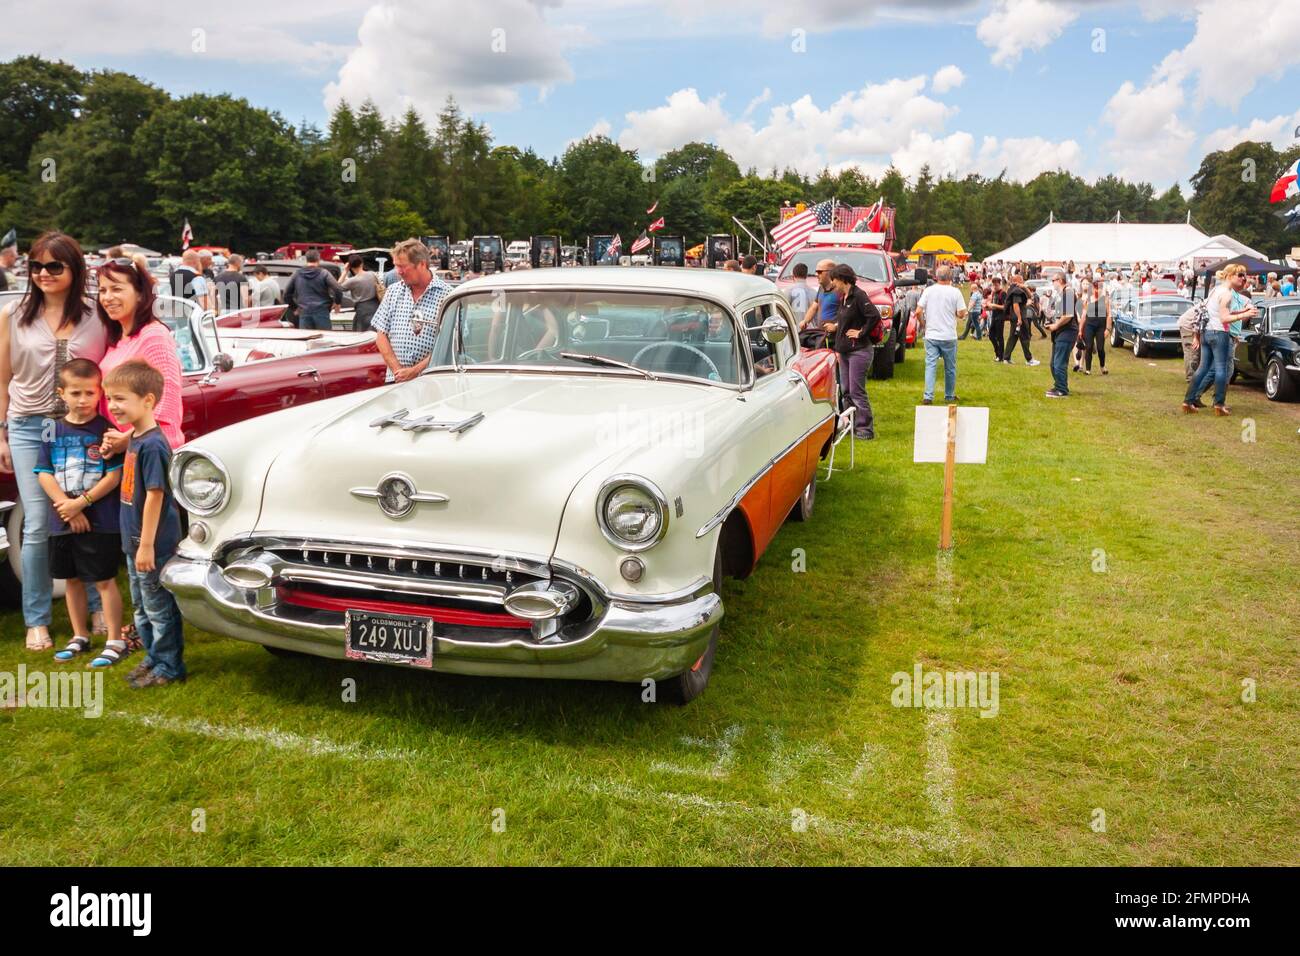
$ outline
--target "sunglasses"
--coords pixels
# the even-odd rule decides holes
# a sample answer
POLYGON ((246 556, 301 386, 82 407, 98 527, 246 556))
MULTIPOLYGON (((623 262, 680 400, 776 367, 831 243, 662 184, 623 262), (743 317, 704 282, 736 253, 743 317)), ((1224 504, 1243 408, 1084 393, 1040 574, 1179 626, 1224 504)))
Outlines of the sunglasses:
POLYGON ((29 274, 33 277, 37 275, 43 270, 52 277, 58 276, 62 274, 66 268, 65 264, 59 261, 55 260, 48 262, 42 262, 35 260, 29 260, 28 265, 29 274))

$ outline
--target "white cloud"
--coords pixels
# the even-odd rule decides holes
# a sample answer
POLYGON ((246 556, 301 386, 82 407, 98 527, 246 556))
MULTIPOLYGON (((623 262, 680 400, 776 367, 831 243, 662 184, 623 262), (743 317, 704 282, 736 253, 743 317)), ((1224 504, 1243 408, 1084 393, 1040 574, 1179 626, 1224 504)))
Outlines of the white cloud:
POLYGON ((763 172, 790 167, 808 175, 854 167, 876 178, 892 163, 905 175, 913 178, 927 164, 935 178, 980 173, 993 176, 1005 169, 1011 178, 1028 179, 1045 170, 1078 166, 1082 150, 1073 139, 1058 144, 1037 138, 1000 141, 987 136, 977 154, 974 135, 965 131, 945 132, 945 125, 957 110, 924 94, 927 76, 891 79, 846 93, 822 109, 807 94, 792 102, 771 106, 763 123, 750 120, 749 112, 735 119, 726 112, 722 95, 703 100, 693 87, 674 92, 661 107, 628 113, 618 140, 623 147, 638 150, 644 160, 693 140, 713 142, 730 153, 743 170, 752 166, 763 172))
POLYGON ((1262 78, 1279 78, 1286 70, 1300 63, 1300 19, 1295 4, 1270 0, 1199 0, 1194 4, 1197 12, 1196 33, 1187 46, 1168 55, 1157 68, 1157 76, 1168 77, 1179 82, 1192 75, 1197 77, 1197 102, 1211 101, 1235 108, 1262 78))
POLYGON ((1078 12, 1052 0, 996 0, 995 5, 984 19, 979 22, 976 33, 979 40, 994 50, 991 60, 994 65, 1011 68, 1018 62, 1026 49, 1036 51, 1043 49, 1059 37, 1066 27, 1078 18, 1078 12))
POLYGON ((748 118, 757 107, 769 101, 772 95, 770 88, 765 87, 760 95, 756 96, 750 101, 742 115, 744 118, 748 118))
POLYGON ((321 22, 347 22, 356 16, 356 4, 343 0, 325 0, 309 5, 268 5, 258 9, 255 20, 230 16, 216 7, 208 11, 180 4, 153 5, 146 14, 128 12, 99 0, 65 0, 58 9, 58 27, 32 9, 5 17, 4 29, 0 31, 0 57, 37 54, 50 59, 64 59, 84 67, 103 68, 105 58, 148 58, 167 57, 190 58, 197 64, 207 60, 263 64, 270 62, 311 71, 329 68, 346 57, 348 45, 318 38, 329 32, 320 28, 321 22))
POLYGON ((961 86, 964 82, 966 77, 962 70, 955 65, 948 65, 935 72, 931 82, 931 87, 934 93, 941 95, 961 86))
POLYGON ((1279 150, 1289 148, 1300 136, 1300 110, 1290 115, 1279 115, 1267 120, 1255 118, 1245 126, 1229 126, 1212 131, 1204 139, 1202 148, 1206 153, 1229 149, 1243 142, 1267 142, 1279 150))
POLYGON ((1102 120, 1113 129, 1113 138, 1105 144, 1105 155, 1109 172, 1130 180, 1147 181, 1159 186, 1171 185, 1185 170, 1188 150, 1195 138, 1194 131, 1177 115, 1185 99, 1181 84, 1171 79, 1155 78, 1140 90, 1131 82, 1125 81, 1108 102, 1102 120))
POLYGON ((454 30, 439 17, 430 16, 427 5, 416 0, 387 0, 369 7, 358 30, 358 43, 325 91, 325 106, 331 109, 343 98, 355 105, 370 97, 385 115, 398 115, 412 105, 426 117, 433 117, 442 107, 446 97, 452 94, 462 108, 471 111, 513 110, 519 106, 521 88, 536 88, 540 99, 554 85, 573 81, 573 74, 564 52, 590 39, 580 26, 557 27, 547 23, 542 6, 526 0, 497 0, 492 4, 461 4, 456 8, 454 30))

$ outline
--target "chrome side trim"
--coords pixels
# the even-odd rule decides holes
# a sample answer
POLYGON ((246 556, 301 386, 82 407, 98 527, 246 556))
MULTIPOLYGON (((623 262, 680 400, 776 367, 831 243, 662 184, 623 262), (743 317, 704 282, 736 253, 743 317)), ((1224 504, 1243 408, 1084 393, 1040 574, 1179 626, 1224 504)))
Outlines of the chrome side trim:
POLYGON ((778 462, 820 428, 834 419, 833 415, 825 418, 809 429, 766 463, 762 468, 737 491, 726 505, 716 513, 696 532, 696 538, 704 537, 722 523, 743 498, 771 469, 778 462))

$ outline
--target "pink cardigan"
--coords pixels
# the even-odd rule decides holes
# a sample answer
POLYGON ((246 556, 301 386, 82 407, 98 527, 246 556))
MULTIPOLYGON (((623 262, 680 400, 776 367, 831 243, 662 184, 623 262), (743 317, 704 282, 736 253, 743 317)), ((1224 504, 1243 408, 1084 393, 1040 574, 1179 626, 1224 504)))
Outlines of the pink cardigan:
MULTIPOLYGON (((174 450, 185 442, 181 427, 183 416, 182 398, 183 378, 175 342, 170 331, 162 321, 151 321, 134 337, 124 337, 109 348, 100 364, 104 376, 111 370, 126 361, 135 359, 144 360, 162 373, 164 381, 164 392, 155 409, 155 419, 174 450)), ((119 430, 123 430, 110 414, 105 400, 102 404, 102 414, 119 430)))

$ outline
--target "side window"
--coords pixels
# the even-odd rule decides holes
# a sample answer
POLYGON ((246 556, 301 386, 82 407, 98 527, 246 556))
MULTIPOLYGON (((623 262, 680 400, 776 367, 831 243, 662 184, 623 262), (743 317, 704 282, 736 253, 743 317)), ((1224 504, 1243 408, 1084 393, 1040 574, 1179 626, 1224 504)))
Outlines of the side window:
POLYGON ((751 353, 756 381, 775 371, 778 366, 778 359, 775 347, 764 338, 761 331, 761 326, 770 313, 770 305, 747 310, 742 317, 746 332, 745 336, 751 353))
POLYGON ((784 301, 778 299, 775 303, 775 314, 786 322, 789 327, 789 331, 785 339, 776 345, 776 350, 778 361, 778 368, 783 368, 791 361, 798 350, 798 339, 795 333, 797 322, 793 319, 790 309, 784 301))

